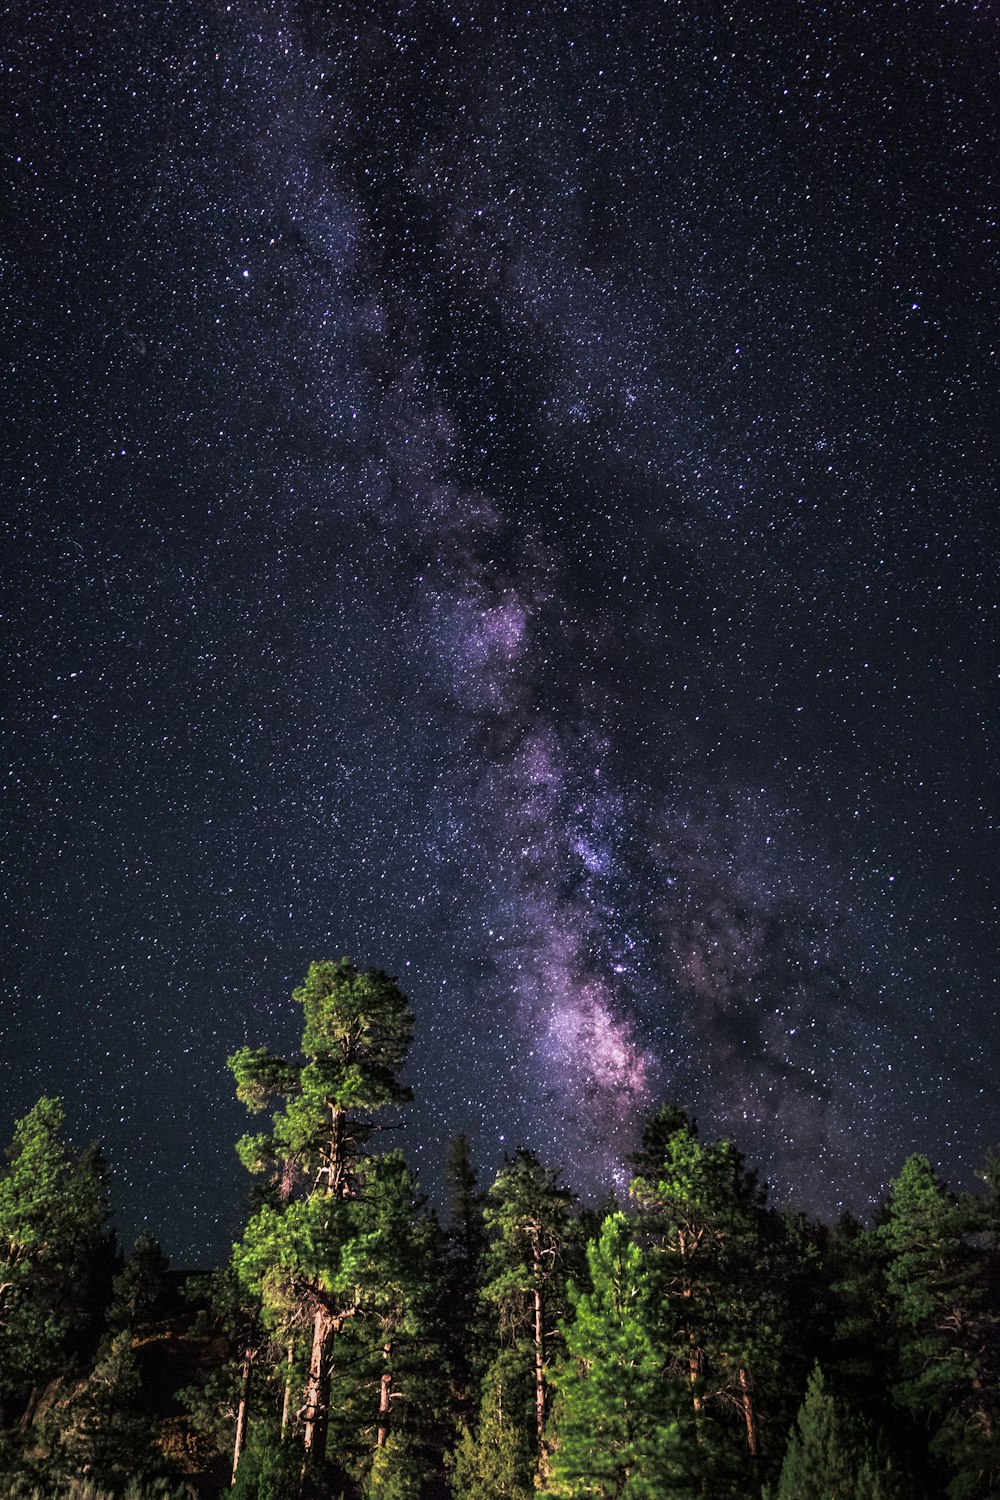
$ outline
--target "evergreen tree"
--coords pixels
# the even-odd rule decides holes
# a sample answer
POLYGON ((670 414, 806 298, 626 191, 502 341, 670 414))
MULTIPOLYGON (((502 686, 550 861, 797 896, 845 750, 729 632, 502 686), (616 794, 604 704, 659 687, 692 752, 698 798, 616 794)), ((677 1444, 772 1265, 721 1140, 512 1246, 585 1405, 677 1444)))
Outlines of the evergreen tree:
POLYGON ((533 1479, 538 1467, 538 1455, 533 1426, 533 1382, 530 1372, 514 1350, 507 1349, 497 1357, 485 1376, 477 1423, 474 1428, 463 1426, 452 1450, 445 1459, 451 1491, 456 1500, 533 1500, 535 1493, 533 1479))
POLYGON ((169 1264, 156 1240, 148 1232, 137 1237, 132 1251, 121 1271, 112 1282, 113 1300, 108 1313, 108 1326, 117 1331, 128 1328, 134 1329, 152 1316, 162 1296, 169 1264))
POLYGON ((519 1150, 500 1173, 489 1192, 484 1217, 490 1240, 486 1258, 483 1300, 495 1310, 500 1345, 518 1348, 531 1366, 533 1381, 533 1406, 537 1453, 542 1456, 547 1403, 548 1344, 565 1309, 565 1288, 570 1266, 568 1257, 574 1242, 571 1194, 558 1184, 556 1173, 543 1167, 527 1150, 519 1150))
POLYGON ((364 1307, 362 1292, 369 1253, 354 1204, 364 1191, 364 1146, 372 1130, 372 1113, 409 1097, 398 1078, 412 1035, 412 1015, 394 980, 379 971, 362 972, 347 959, 313 963, 293 996, 304 1012, 301 1062, 289 1062, 262 1050, 243 1049, 230 1060, 240 1099, 255 1111, 283 1102, 285 1107, 274 1114, 270 1133, 244 1137, 239 1154, 252 1171, 263 1172, 275 1190, 253 1218, 234 1254, 234 1267, 244 1286, 260 1296, 265 1317, 281 1341, 291 1341, 308 1328, 308 1369, 302 1413, 305 1452, 318 1463, 324 1459, 328 1426, 331 1342, 364 1307))
POLYGON ((808 1381, 805 1397, 790 1435, 774 1500, 906 1500, 906 1491, 897 1468, 881 1443, 874 1440, 868 1428, 856 1415, 828 1392, 821 1370, 817 1365, 808 1381))
POLYGON ((52 1376, 63 1373, 73 1333, 85 1322, 91 1263, 103 1246, 108 1207, 103 1161, 95 1149, 76 1155, 62 1142, 63 1108, 56 1098, 42 1098, 16 1126, 7 1169, 0 1176, 0 1426, 6 1407, 40 1389, 52 1376))
POLYGON ((743 1430, 742 1483, 753 1485, 766 1476, 775 1479, 779 1471, 786 1439, 797 1412, 810 1371, 818 1359, 828 1359, 836 1318, 836 1306, 831 1284, 828 1230, 798 1211, 763 1209, 755 1215, 755 1229, 742 1264, 732 1268, 732 1281, 721 1298, 724 1317, 732 1315, 735 1338, 720 1352, 731 1361, 734 1348, 743 1354, 728 1395, 724 1391, 714 1399, 727 1401, 731 1415, 743 1430), (747 1393, 751 1398, 757 1448, 751 1452, 747 1419, 747 1393), (743 1391, 740 1375, 741 1365, 750 1391, 743 1391))
POLYGON ((691 1417, 683 1382, 664 1378, 651 1305, 652 1285, 639 1248, 632 1242, 628 1221, 618 1212, 605 1219, 598 1240, 587 1247, 590 1291, 569 1290, 573 1316, 564 1326, 567 1357, 556 1379, 559 1401, 547 1494, 564 1500, 587 1496, 602 1500, 668 1500, 691 1496, 691 1417))
POLYGON ((373 1484, 372 1473, 382 1476, 378 1483, 402 1483, 402 1471, 424 1472, 439 1441, 439 1430, 447 1405, 446 1369, 436 1277, 443 1255, 440 1233, 434 1220, 424 1212, 422 1199, 400 1152, 369 1160, 365 1167, 363 1189, 350 1205, 354 1291, 360 1311, 346 1326, 332 1347, 330 1362, 330 1444, 346 1474, 358 1484, 373 1484), (388 1445, 394 1450, 392 1462, 379 1454, 388 1445))
POLYGON ((888 1398, 890 1330, 885 1282, 886 1249, 877 1231, 863 1226, 850 1215, 844 1214, 832 1232, 828 1257, 834 1303, 834 1326, 830 1359, 839 1383, 856 1403, 888 1398))
POLYGON ((385 1441, 376 1450, 365 1491, 365 1500, 419 1500, 421 1492, 421 1468, 414 1455, 407 1437, 401 1433, 390 1433, 385 1441))
POLYGON ((1000 1488, 1000 1400, 994 1379, 1000 1322, 987 1297, 986 1259, 975 1232, 982 1227, 982 1208, 949 1192, 924 1155, 912 1155, 892 1184, 878 1236, 886 1255, 885 1277, 895 1334, 896 1372, 891 1391, 897 1404, 930 1433, 930 1452, 947 1477, 947 1494, 955 1500, 994 1496, 1000 1488))
POLYGON ((154 1459, 151 1425, 142 1410, 141 1381, 129 1331, 116 1334, 88 1377, 69 1398, 56 1404, 48 1418, 44 1435, 50 1447, 50 1467, 67 1478, 86 1474, 97 1484, 118 1486, 149 1471, 154 1459))
POLYGON ((282 1441, 271 1435, 254 1434, 246 1449, 229 1493, 232 1500, 300 1500, 303 1494, 301 1449, 291 1441, 282 1441))
POLYGON ((747 1170, 738 1151, 728 1141, 702 1144, 693 1121, 667 1104, 647 1123, 632 1185, 650 1252, 649 1265, 662 1315, 659 1336, 669 1373, 686 1377, 705 1484, 713 1471, 733 1466, 742 1451, 755 1460, 760 1450, 759 1388, 762 1376, 779 1362, 780 1319, 769 1268, 775 1236, 755 1174, 747 1170), (738 1417, 743 1437, 729 1429, 733 1417, 738 1417))
POLYGON ((197 1308, 191 1331, 197 1338, 223 1343, 227 1354, 221 1365, 210 1363, 200 1370, 192 1383, 178 1392, 178 1401, 186 1413, 187 1427, 198 1451, 207 1461, 216 1456, 229 1455, 234 1481, 246 1445, 251 1387, 256 1387, 258 1412, 274 1419, 268 1425, 279 1431, 277 1416, 287 1385, 286 1349, 277 1347, 262 1324, 259 1299, 247 1294, 230 1264, 220 1270, 189 1278, 185 1287, 185 1298, 197 1308))
POLYGON ((472 1163, 469 1139, 464 1133, 457 1133, 449 1142, 445 1179, 448 1198, 448 1234, 455 1258, 461 1262, 466 1275, 473 1274, 484 1244, 483 1209, 485 1198, 478 1188, 477 1175, 472 1163))
POLYGON ((486 1342, 477 1314, 479 1282, 485 1237, 483 1214, 485 1195, 480 1192, 471 1159, 468 1138, 459 1133, 450 1140, 445 1183, 447 1194, 446 1242, 447 1255, 445 1286, 448 1308, 444 1322, 447 1342, 447 1356, 457 1399, 462 1410, 466 1409, 476 1372, 482 1374, 482 1365, 490 1357, 483 1347, 486 1342))

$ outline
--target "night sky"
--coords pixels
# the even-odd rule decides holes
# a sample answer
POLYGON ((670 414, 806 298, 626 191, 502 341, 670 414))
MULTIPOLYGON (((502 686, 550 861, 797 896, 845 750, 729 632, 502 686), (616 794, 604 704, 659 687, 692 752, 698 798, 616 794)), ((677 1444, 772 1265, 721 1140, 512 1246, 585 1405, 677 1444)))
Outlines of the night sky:
POLYGON ((418 1015, 405 1146, 433 1189, 450 1133, 466 1129, 485 1172, 525 1142, 594 1198, 619 1185, 638 1116, 663 1096, 695 1111, 705 1134, 728 1133, 772 1181, 775 1197, 817 1213, 866 1212, 909 1150, 924 1150, 963 1186, 1000 1133, 995 975, 997 317, 1000 10, 989 0, 773 0, 571 5, 167 3, 22 3, 5 20, 2 149, 4 808, 0 1137, 42 1092, 62 1094, 75 1139, 104 1139, 124 1237, 148 1226, 181 1261, 221 1253, 238 1229, 249 1183, 232 1150, 244 1123, 224 1061, 242 1043, 294 1048, 302 1017, 288 997, 312 958, 349 955, 397 974, 418 1015))

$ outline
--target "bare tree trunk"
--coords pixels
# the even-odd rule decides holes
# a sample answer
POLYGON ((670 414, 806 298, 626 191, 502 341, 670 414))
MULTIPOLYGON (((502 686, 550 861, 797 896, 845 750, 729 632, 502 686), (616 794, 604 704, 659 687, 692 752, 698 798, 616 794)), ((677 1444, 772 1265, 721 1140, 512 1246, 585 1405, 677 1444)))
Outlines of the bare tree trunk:
POLYGON ((41 1389, 36 1385, 32 1385, 26 1406, 23 1411, 18 1424, 21 1431, 26 1431, 33 1423, 35 1414, 41 1395, 41 1389))
POLYGON ((700 1426, 703 1408, 703 1402, 698 1386, 701 1362, 700 1352, 696 1344, 694 1334, 689 1333, 689 1342, 688 1366, 692 1397, 692 1404, 699 1441, 701 1441, 700 1426))
MULTIPOLYGON (((702 1420, 703 1402, 698 1386, 701 1369, 701 1353, 697 1345, 694 1331, 689 1326, 689 1335, 688 1368, 691 1391, 696 1440, 700 1444, 704 1442, 704 1436, 702 1430, 702 1420)), ((683 1285, 682 1295, 684 1299, 691 1299, 693 1295, 692 1286, 686 1278, 683 1285)), ((685 1236, 682 1232, 679 1238, 682 1259, 686 1249, 685 1236)))
MULTIPOLYGON (((694 1331, 689 1331, 688 1367, 692 1404, 695 1442, 699 1449, 704 1449, 706 1443, 703 1416, 704 1404, 699 1384, 702 1364, 701 1351, 697 1344, 694 1331)), ((703 1468, 699 1486, 703 1496, 708 1494, 708 1481, 707 1474, 703 1468)), ((690 1288, 683 1295, 691 1296, 690 1288)))
POLYGON ((330 1105, 331 1119, 329 1152, 326 1172, 328 1193, 340 1202, 348 1196, 348 1188, 346 1150, 346 1112, 341 1106, 330 1105))
POLYGON ((286 1435, 291 1406, 291 1400, 293 1373, 292 1368, 293 1361, 294 1341, 289 1341, 287 1348, 287 1366, 284 1389, 281 1419, 281 1439, 284 1440, 286 1435))
POLYGON ((534 1272, 534 1359, 536 1424, 539 1453, 543 1453, 545 1411, 543 1321, 543 1303, 540 1283, 541 1273, 541 1259, 540 1248, 536 1242, 533 1246, 534 1272))
POLYGON ((306 1454, 314 1456, 320 1461, 325 1457, 326 1440, 328 1421, 328 1385, 326 1367, 327 1348, 333 1323, 330 1313, 325 1307, 319 1306, 314 1316, 313 1333, 304 1412, 304 1446, 306 1454))
POLYGON ((759 1443, 758 1432, 747 1369, 741 1365, 739 1369, 739 1379, 741 1398, 746 1427, 748 1450, 751 1455, 756 1458, 759 1452, 759 1443))
POLYGON ((236 1425, 231 1478, 231 1485, 235 1484, 239 1464, 246 1442, 250 1388, 253 1358, 252 1350, 248 1348, 244 1354, 241 1370, 241 1386, 236 1425))
POLYGON ((384 1447, 388 1437, 392 1398, 392 1376, 391 1363, 393 1346, 391 1340, 383 1346, 384 1365, 380 1383, 379 1418, 377 1440, 377 1447, 384 1447))

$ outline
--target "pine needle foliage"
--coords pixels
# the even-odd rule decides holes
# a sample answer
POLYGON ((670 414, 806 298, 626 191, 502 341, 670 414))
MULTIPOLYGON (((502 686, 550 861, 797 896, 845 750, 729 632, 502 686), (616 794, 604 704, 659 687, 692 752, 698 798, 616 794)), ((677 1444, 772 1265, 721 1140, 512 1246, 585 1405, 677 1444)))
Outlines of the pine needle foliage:
POLYGON ((651 1281, 643 1254, 633 1240, 626 1216, 616 1212, 604 1220, 598 1240, 587 1248, 590 1290, 569 1289, 573 1316, 564 1326, 567 1357, 555 1379, 559 1400, 552 1435, 553 1451, 546 1493, 553 1500, 576 1500, 580 1497, 611 1500, 686 1500, 691 1493, 691 1437, 686 1396, 682 1383, 664 1377, 662 1353, 657 1347, 651 1281))
POLYGON ((774 1500, 907 1500, 907 1490, 891 1457, 857 1414, 831 1394, 818 1364, 811 1374, 801 1408, 790 1433, 774 1500))

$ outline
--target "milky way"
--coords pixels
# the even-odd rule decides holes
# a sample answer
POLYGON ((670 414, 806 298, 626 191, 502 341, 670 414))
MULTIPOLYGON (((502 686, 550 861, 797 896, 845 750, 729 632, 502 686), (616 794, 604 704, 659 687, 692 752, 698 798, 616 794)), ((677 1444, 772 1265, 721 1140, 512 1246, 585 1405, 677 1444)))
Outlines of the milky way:
POLYGON ((974 3, 750 8, 547 6, 497 20, 471 7, 245 4, 150 8, 124 0, 97 13, 22 4, 13 17, 1 290, 12 343, 7 414, 5 769, 8 775, 2 1133, 42 1090, 63 1093, 75 1133, 106 1140, 125 1232, 146 1223, 181 1256, 214 1252, 235 1232, 245 1187, 230 1147, 241 1126, 223 1060, 240 1043, 295 1045, 294 986, 311 957, 348 953, 398 973, 418 1013, 406 1147, 433 1189, 450 1132, 467 1129, 486 1172, 524 1141, 595 1199, 618 1187, 643 1109, 668 1096, 738 1142, 786 1198, 819 1213, 867 1209, 909 1148, 925 1149, 964 1182, 996 1136, 990 665, 995 586, 996 33, 974 3))

